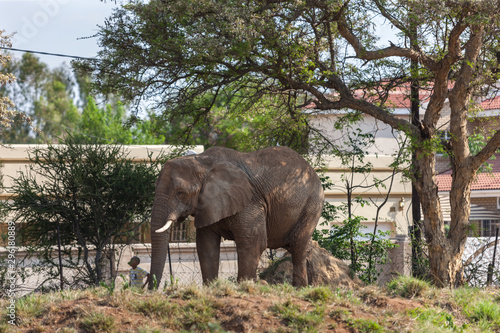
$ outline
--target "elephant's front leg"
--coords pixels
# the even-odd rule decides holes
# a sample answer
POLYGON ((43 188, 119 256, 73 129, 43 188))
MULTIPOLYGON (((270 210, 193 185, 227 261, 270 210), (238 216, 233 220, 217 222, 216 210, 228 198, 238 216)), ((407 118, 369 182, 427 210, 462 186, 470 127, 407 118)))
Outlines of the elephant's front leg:
POLYGON ((221 236, 208 228, 199 228, 196 233, 196 237, 197 251, 200 263, 203 283, 207 284, 218 278, 221 236))

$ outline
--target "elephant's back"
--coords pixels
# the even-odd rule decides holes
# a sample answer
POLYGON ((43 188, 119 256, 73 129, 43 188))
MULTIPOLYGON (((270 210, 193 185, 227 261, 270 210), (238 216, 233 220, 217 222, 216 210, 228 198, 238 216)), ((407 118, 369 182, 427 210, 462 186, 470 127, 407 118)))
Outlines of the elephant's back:
POLYGON ((253 152, 243 153, 229 148, 221 147, 212 147, 206 150, 202 155, 212 158, 214 162, 227 161, 236 165, 247 171, 249 175, 259 176, 265 174, 269 174, 269 170, 280 170, 280 176, 290 175, 293 176, 298 169, 302 173, 306 172, 312 174, 316 174, 314 170, 306 160, 299 154, 291 148, 278 146, 261 149, 253 152))
POLYGON ((270 147, 254 152, 254 164, 255 168, 254 172, 264 177, 268 177, 281 185, 285 182, 295 182, 298 186, 312 183, 316 184, 320 184, 320 181, 314 168, 299 154, 292 149, 287 147, 270 147))
POLYGON ((247 174, 254 189, 254 202, 263 206, 267 215, 267 234, 268 248, 290 247, 292 240, 301 239, 303 234, 310 237, 317 224, 324 200, 324 195, 320 180, 315 170, 305 159, 292 149, 285 147, 271 147, 249 153, 242 153, 226 148, 214 147, 209 149, 204 153, 217 161, 226 161, 238 166, 247 174))
POLYGON ((249 177, 252 183, 261 194, 270 197, 283 195, 285 192, 294 191, 308 192, 315 193, 319 192, 318 187, 321 187, 321 182, 314 168, 299 154, 291 148, 279 146, 266 148, 248 153, 242 153, 228 148, 220 147, 210 147, 204 154, 209 155, 217 161, 227 161, 236 165, 242 169, 249 177))

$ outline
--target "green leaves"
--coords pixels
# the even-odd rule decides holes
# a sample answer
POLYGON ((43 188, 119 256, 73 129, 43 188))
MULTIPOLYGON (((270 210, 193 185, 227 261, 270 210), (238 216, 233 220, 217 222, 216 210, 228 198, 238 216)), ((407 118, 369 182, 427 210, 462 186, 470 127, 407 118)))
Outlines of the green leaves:
MULTIPOLYGON (((306 3, 274 3, 219 1, 151 1, 147 3, 129 4, 115 11, 99 34, 104 48, 96 62, 86 61, 78 63, 80 70, 93 69, 95 76, 94 90, 100 93, 117 92, 128 99, 156 101, 157 107, 174 126, 187 121, 187 127, 211 122, 206 118, 217 116, 209 112, 213 107, 210 98, 221 93, 230 94, 240 92, 237 103, 247 98, 249 107, 279 102, 283 107, 294 80, 317 84, 322 73, 332 73, 330 69, 322 67, 323 61, 318 58, 319 53, 327 49, 326 33, 319 39, 314 37, 312 25, 321 30, 325 28, 312 13, 306 11, 306 3), (201 101, 207 101, 204 106, 194 106, 201 101), (303 24, 295 24, 296 19, 303 20, 303 24)), ((287 118, 280 121, 272 135, 280 132, 294 122, 287 118)), ((295 97, 290 107, 293 113, 300 114, 295 97)), ((294 134, 287 141, 303 141, 294 134)), ((186 139, 191 133, 188 128, 182 135, 186 139)), ((252 114, 245 118, 253 120, 259 116, 252 114)), ((236 123, 230 126, 253 127, 236 123)), ((295 88, 297 97, 303 93, 295 88)), ((336 7, 332 5, 323 9, 330 10, 336 7)), ((267 145, 276 144, 267 139, 267 145)), ((280 119, 272 114, 269 118, 280 119)), ((227 123, 219 126, 227 128, 227 123)))
POLYGON ((73 93, 74 85, 68 68, 64 67, 50 69, 35 56, 29 53, 25 53, 20 60, 13 59, 5 69, 16 75, 20 79, 8 87, 4 87, 4 94, 10 97, 14 102, 19 113, 31 119, 31 123, 20 121, 14 122, 13 126, 2 133, 2 143, 25 143, 51 141, 63 136, 67 128, 71 128, 80 120, 77 108, 73 102, 73 93))
POLYGON ((34 148, 30 154, 31 165, 26 173, 21 173, 8 191, 16 196, 3 206, 21 226, 19 234, 24 244, 28 245, 42 255, 49 264, 44 267, 52 271, 48 275, 54 278, 58 271, 55 252, 58 238, 58 228, 65 259, 64 266, 80 272, 72 283, 98 284, 103 278, 102 266, 107 256, 111 254, 119 244, 127 244, 137 238, 139 226, 148 219, 154 195, 154 184, 157 176, 159 165, 150 159, 139 163, 131 161, 121 146, 102 145, 90 142, 80 144, 70 137, 63 145, 50 145, 46 148, 34 148), (70 246, 78 244, 78 253, 70 246), (93 259, 88 255, 91 248, 93 252, 93 259))
POLYGON ((134 144, 138 145, 145 144, 163 144, 165 141, 165 136, 159 133, 157 126, 158 120, 152 112, 145 119, 141 120, 136 117, 132 117, 128 118, 128 113, 125 105, 119 101, 115 101, 107 104, 103 107, 99 107, 94 98, 88 97, 86 105, 81 116, 81 120, 77 125, 78 132, 72 135, 76 140, 83 143, 87 141, 111 144, 134 144))
POLYGON ((325 248, 337 258, 350 261, 350 268, 360 279, 366 283, 373 283, 380 274, 375 266, 385 264, 387 259, 387 251, 396 246, 386 237, 390 235, 390 231, 386 232, 378 231, 375 235, 364 231, 367 227, 362 224, 367 218, 360 216, 353 216, 338 224, 332 224, 330 230, 323 230, 323 236, 316 232, 314 238, 321 246, 325 248))

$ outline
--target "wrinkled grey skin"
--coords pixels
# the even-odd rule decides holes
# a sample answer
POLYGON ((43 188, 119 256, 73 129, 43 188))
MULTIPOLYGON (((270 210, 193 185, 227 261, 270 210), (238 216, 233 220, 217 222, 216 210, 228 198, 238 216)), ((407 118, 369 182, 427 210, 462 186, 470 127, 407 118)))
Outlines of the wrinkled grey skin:
MULTIPOLYGON (((285 147, 273 147, 246 154, 225 148, 213 147, 201 154, 181 157, 169 161, 164 165, 157 181, 151 221, 152 250, 151 273, 155 275, 159 285, 165 263, 167 251, 168 221, 175 223, 183 220, 190 215, 195 217, 197 251, 199 256, 203 282, 208 283, 218 277, 221 236, 235 241, 238 255, 238 281, 256 278, 256 271, 260 256, 266 248, 275 249, 281 247, 287 249, 292 255, 293 271, 293 285, 298 286, 307 286, 306 255, 313 232, 317 225, 323 207, 324 195, 321 183, 314 169, 297 152, 285 147)), ((154 286, 150 282, 149 289, 154 286)))

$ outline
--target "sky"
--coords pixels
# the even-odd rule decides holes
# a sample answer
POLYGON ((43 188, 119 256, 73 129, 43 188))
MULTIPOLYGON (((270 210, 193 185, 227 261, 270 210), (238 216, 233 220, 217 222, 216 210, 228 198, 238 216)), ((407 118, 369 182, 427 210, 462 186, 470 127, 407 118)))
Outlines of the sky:
MULTIPOLYGON (((98 25, 103 25, 106 17, 110 16, 113 8, 117 6, 114 1, 103 2, 99 0, 0 0, 0 30, 5 30, 6 34, 15 33, 13 40, 13 48, 54 53, 84 57, 95 57, 99 48, 97 42, 97 38, 80 39, 95 35, 98 30, 98 25)), ((40 55, 36 54, 39 58, 53 68, 60 66, 64 63, 69 64, 70 58, 40 55)), ((12 52, 13 56, 18 58, 22 57, 22 52, 12 52)))
MULTIPOLYGON (((0 0, 0 30, 5 30, 7 34, 16 32, 13 39, 13 48, 62 54, 85 57, 95 57, 98 50, 97 38, 85 38, 96 34, 98 30, 98 25, 103 25, 106 17, 110 16, 113 8, 119 5, 120 1, 108 0, 104 2, 99 0, 0 0)), ((65 62, 69 64, 71 58, 38 55, 39 58, 53 68, 58 66, 65 62)), ((382 31, 394 37, 393 32, 386 28, 382 31)), ((23 54, 20 52, 13 52, 14 56, 20 58, 23 54)), ((386 44, 386 37, 381 44, 386 44)))

